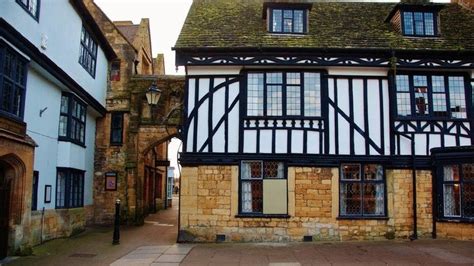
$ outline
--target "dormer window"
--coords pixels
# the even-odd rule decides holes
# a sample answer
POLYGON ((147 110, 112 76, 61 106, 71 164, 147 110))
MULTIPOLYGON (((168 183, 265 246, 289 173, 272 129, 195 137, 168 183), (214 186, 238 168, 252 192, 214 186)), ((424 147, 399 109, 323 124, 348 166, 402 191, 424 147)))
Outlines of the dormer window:
POLYGON ((436 15, 436 13, 432 12, 422 12, 402 11, 403 21, 403 34, 406 36, 433 36, 437 35, 436 15))
POLYGON ((306 27, 306 10, 300 9, 284 9, 270 8, 270 32, 275 33, 291 33, 302 34, 307 32, 306 27))

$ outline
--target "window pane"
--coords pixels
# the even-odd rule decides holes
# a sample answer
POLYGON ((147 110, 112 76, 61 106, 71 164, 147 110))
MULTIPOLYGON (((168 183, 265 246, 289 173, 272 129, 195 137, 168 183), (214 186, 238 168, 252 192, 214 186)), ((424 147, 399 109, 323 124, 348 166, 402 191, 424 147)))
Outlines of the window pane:
POLYGON ((267 84, 283 84, 282 73, 267 73, 266 75, 267 81, 266 79, 267 84))
POLYGON ((409 92, 409 79, 408 75, 397 75, 396 77, 396 81, 397 91, 402 92, 409 92))
POLYGON ((444 199, 444 215, 447 216, 460 216, 460 193, 459 184, 444 184, 444 191, 443 195, 444 199))
POLYGON ((242 162, 241 173, 241 178, 244 179, 253 179, 257 178, 260 179, 263 177, 262 172, 262 162, 260 161, 249 161, 245 162, 242 162))
POLYGON ((368 183, 364 185, 364 192, 363 196, 364 202, 363 201, 364 210, 364 214, 375 215, 384 215, 384 189, 383 184, 368 183))
POLYGON ((427 82, 427 76, 425 76, 416 75, 414 76, 413 77, 414 86, 416 87, 426 87, 428 85, 427 82))
POLYGON ((463 180, 465 182, 474 182, 474 164, 462 164, 463 180))
POLYGON ((304 73, 304 116, 321 116, 321 98, 320 93, 321 89, 320 78, 320 73, 304 73))
POLYGON ((361 209, 362 202, 361 201, 361 188, 360 183, 342 183, 340 187, 341 190, 340 195, 340 202, 341 206, 340 207, 341 215, 353 215, 362 214, 361 209))
POLYGON ((423 13, 419 12, 414 12, 414 16, 415 32, 416 35, 424 35, 424 24, 423 13))
POLYGON ((432 76, 432 84, 433 92, 445 92, 445 81, 443 76, 432 76))
POLYGON ((397 93, 397 112, 399 116, 410 116, 411 114, 411 109, 410 94, 408 93, 397 93))
POLYGON ((433 13, 424 13, 425 30, 425 34, 428 35, 434 35, 434 26, 433 13))
POLYGON ((447 95, 443 94, 435 93, 437 94, 433 94, 433 115, 439 117, 447 117, 448 115, 446 103, 446 96, 447 95))
POLYGON ((463 198, 463 216, 469 218, 474 218, 474 183, 464 183, 463 186, 463 190, 462 194, 463 198))
POLYGON ((458 165, 453 165, 451 166, 444 166, 443 169, 444 177, 444 181, 459 181, 460 179, 460 174, 458 165))
POLYGON ((294 13, 294 32, 299 33, 303 33, 304 28, 303 11, 301 10, 295 10, 294 13))
POLYGON ((448 77, 449 88, 449 92, 450 102, 451 113, 453 118, 467 118, 466 109, 465 91, 464 82, 464 77, 448 77))
POLYGON ((6 49, 5 55, 4 66, 4 70, 3 74, 8 77, 13 78, 13 69, 14 59, 14 55, 7 50, 6 49))
POLYGON ((264 112, 263 111, 263 98, 264 94, 263 92, 264 88, 263 83, 263 74, 248 74, 248 78, 247 103, 247 115, 252 116, 263 116, 264 112))
POLYGON ((297 116, 301 115, 301 88, 298 86, 287 86, 287 94, 286 101, 287 99, 287 104, 286 109, 287 107, 287 115, 295 115, 297 116))
POLYGON ((12 97, 14 93, 13 84, 10 82, 6 80, 4 80, 3 87, 3 89, 1 97, 1 107, 0 105, 1 110, 3 110, 9 113, 11 113, 12 106, 11 105, 12 101, 12 97))
POLYGON ((65 207, 65 191, 66 177, 66 173, 62 172, 58 172, 57 180, 56 197, 56 203, 57 207, 65 207))
POLYGON ((59 125, 59 136, 64 137, 68 136, 67 135, 67 124, 68 118, 65 116, 60 116, 59 125))
POLYGON ((242 212, 262 212, 263 208, 263 180, 253 180, 251 181, 246 181, 242 182, 242 212))
POLYGON ((22 88, 17 86, 15 92, 13 101, 12 112, 15 115, 19 117, 21 116, 21 105, 23 97, 23 90, 22 88))
POLYGON ((282 86, 267 86, 267 115, 272 116, 281 116, 282 114, 282 86))
POLYGON ((361 179, 360 174, 360 165, 358 164, 343 164, 341 167, 341 179, 344 180, 359 180, 361 179))
POLYGON ((281 32, 282 30, 282 10, 273 10, 273 31, 276 32, 281 32))
POLYGON ((428 88, 426 87, 416 87, 414 88, 415 92, 415 99, 416 113, 419 115, 428 115, 429 113, 429 109, 428 92, 428 88))
POLYGON ((367 180, 383 180, 383 176, 384 174, 382 165, 371 164, 367 164, 364 168, 364 179, 367 180))
POLYGON ((407 35, 412 35, 414 34, 413 25, 413 16, 411 12, 404 12, 404 33, 407 35))
POLYGON ((263 168, 264 174, 264 178, 284 178, 284 168, 283 163, 277 162, 264 162, 264 170, 263 168))

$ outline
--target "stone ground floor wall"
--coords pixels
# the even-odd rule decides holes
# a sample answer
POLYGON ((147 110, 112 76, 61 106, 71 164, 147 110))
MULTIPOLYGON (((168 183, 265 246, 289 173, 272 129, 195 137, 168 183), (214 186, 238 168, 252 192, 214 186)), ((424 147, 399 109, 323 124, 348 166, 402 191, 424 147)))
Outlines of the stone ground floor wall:
MULTIPOLYGON (((339 218, 339 168, 288 167, 288 214, 291 218, 237 218, 239 199, 239 166, 200 166, 198 167, 183 167, 181 185, 180 229, 196 241, 209 242, 216 241, 216 234, 224 234, 227 241, 302 241, 304 236, 312 236, 314 240, 375 240, 401 238, 407 238, 413 234, 413 191, 411 170, 386 170, 387 214, 386 219, 366 219, 360 220, 339 218)), ((432 237, 431 171, 417 171, 417 231, 420 238, 432 237)), ((473 236, 471 224, 465 225, 463 230, 458 224, 439 226, 440 233, 438 237, 451 237, 464 239, 463 234, 473 236), (447 228, 451 227, 457 228, 456 232, 447 228)))
POLYGON ((31 245, 37 245, 45 241, 57 238, 68 237, 79 233, 85 230, 86 224, 88 223, 87 218, 91 219, 91 213, 93 213, 93 206, 89 205, 82 208, 66 209, 57 210, 55 209, 45 210, 43 215, 43 210, 33 211, 31 215, 31 245))

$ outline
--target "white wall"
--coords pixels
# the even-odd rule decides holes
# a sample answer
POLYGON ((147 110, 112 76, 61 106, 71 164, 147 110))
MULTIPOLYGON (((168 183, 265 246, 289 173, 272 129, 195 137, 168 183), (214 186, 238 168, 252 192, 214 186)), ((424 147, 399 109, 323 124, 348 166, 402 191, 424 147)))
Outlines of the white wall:
POLYGON ((97 61, 96 74, 94 79, 79 63, 80 43, 80 38, 82 27, 82 20, 71 5, 68 0, 45 0, 41 1, 40 10, 39 23, 14 0, 0 0, 0 16, 4 19, 61 68, 101 103, 105 105, 105 99, 107 76, 107 60, 103 51, 99 46, 97 57, 97 61), (42 49, 41 44, 42 36, 47 36, 47 49, 42 49))

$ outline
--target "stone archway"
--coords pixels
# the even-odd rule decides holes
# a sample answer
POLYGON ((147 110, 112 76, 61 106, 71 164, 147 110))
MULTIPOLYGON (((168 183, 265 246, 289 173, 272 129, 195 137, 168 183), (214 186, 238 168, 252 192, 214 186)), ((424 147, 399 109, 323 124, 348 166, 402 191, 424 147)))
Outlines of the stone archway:
POLYGON ((0 259, 5 257, 17 246, 14 242, 18 239, 13 239, 12 235, 13 227, 21 224, 24 206, 26 167, 22 160, 15 155, 11 154, 8 154, 0 157, 0 259))

